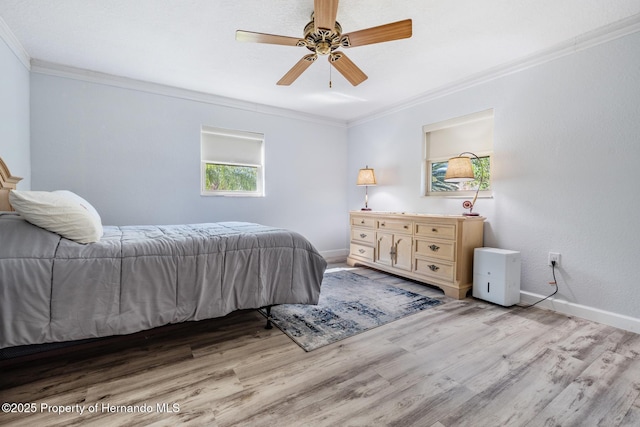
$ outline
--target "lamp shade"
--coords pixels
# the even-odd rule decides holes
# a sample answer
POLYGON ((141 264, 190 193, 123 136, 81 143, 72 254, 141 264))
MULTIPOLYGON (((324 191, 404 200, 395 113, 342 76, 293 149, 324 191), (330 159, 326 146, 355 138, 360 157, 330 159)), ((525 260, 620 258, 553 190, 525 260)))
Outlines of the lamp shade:
POLYGON ((376 185, 376 180, 375 175, 373 169, 367 167, 360 169, 358 174, 357 181, 357 186, 371 186, 376 185))
POLYGON ((472 166, 471 159, 468 157, 454 157, 449 159, 447 169, 444 180, 446 182, 460 182, 473 181, 475 178, 472 166))

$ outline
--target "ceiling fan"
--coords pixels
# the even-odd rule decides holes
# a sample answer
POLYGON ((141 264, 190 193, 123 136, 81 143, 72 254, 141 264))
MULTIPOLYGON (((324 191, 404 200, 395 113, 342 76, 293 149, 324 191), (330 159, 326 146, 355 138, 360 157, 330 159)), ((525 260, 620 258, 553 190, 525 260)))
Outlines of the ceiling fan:
POLYGON ((290 85, 321 55, 327 55, 330 64, 338 70, 352 85, 357 86, 369 77, 359 68, 342 52, 336 49, 341 48, 348 48, 412 37, 412 20, 408 19, 346 34, 342 34, 342 28, 336 19, 339 0, 314 0, 314 10, 311 16, 311 21, 305 26, 303 38, 266 34, 240 30, 236 30, 236 41, 305 47, 313 53, 306 55, 295 64, 276 84, 281 85, 290 85))

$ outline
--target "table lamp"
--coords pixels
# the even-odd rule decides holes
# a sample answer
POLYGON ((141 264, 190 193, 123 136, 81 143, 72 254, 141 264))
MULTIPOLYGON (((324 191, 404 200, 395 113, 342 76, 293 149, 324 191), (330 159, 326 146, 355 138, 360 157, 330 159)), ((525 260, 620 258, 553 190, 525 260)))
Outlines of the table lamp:
MULTIPOLYGON (((458 156, 449 159, 447 169, 444 180, 446 182, 466 182, 475 180, 475 176, 470 157, 462 156, 466 154, 470 155, 479 160, 479 157, 473 153, 469 152, 463 152, 458 156)), ((472 211, 477 199, 479 191, 483 181, 484 174, 481 168, 481 174, 479 183, 473 201, 469 201, 467 200, 463 202, 463 208, 470 210, 462 214, 466 216, 478 216, 479 214, 472 211)))
POLYGON ((365 186, 365 207, 360 210, 368 211, 372 210, 368 206, 368 186, 373 186, 377 185, 375 176, 373 168, 368 168, 368 164, 365 168, 359 170, 357 181, 357 186, 365 186))

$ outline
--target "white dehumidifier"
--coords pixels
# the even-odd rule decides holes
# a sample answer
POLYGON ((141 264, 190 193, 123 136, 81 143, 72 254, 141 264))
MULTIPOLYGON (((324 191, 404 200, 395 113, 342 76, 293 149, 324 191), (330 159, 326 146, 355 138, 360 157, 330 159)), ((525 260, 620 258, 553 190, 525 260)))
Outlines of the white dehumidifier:
POLYGON ((473 282, 473 297, 481 299, 501 305, 505 306, 509 306, 519 303, 520 297, 521 257, 520 252, 500 249, 483 247, 474 249, 473 282))

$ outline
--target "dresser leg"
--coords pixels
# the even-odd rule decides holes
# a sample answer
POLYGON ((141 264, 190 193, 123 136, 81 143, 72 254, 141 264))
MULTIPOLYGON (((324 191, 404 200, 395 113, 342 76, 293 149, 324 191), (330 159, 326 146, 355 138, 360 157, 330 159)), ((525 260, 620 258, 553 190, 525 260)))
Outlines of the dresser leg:
POLYGON ((472 288, 468 287, 460 288, 461 289, 450 287, 442 286, 441 288, 444 292, 446 296, 457 299, 462 299, 466 298, 468 291, 472 288))

